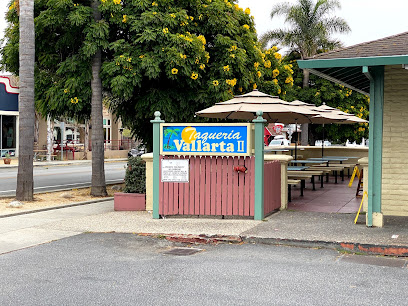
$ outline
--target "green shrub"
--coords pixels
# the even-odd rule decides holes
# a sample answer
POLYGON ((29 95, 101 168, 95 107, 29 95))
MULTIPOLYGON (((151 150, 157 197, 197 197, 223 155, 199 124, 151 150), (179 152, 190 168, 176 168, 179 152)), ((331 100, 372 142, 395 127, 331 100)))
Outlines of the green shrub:
POLYGON ((125 187, 123 191, 126 193, 133 193, 146 194, 146 165, 144 161, 143 161, 141 157, 128 157, 128 165, 126 170, 125 179, 125 187))

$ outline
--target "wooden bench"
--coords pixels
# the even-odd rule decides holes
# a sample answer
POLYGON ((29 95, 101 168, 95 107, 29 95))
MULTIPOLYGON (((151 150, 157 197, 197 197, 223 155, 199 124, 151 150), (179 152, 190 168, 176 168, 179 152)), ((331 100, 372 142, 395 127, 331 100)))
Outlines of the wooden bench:
MULTIPOLYGON (((310 167, 307 169, 314 170, 329 170, 329 171, 334 173, 335 177, 335 182, 337 185, 337 173, 340 172, 342 180, 343 182, 344 180, 344 166, 340 164, 333 166, 328 166, 325 164, 321 164, 319 165, 315 165, 311 167, 310 167)), ((329 173, 326 173, 326 182, 328 182, 328 179, 329 173)))
MULTIPOLYGON (((307 170, 309 169, 302 171, 294 171, 288 170, 287 173, 288 174, 288 178, 299 179, 306 180, 304 179, 310 178, 311 180, 312 186, 314 191, 316 190, 315 187, 315 182, 314 177, 317 176, 321 177, 321 179, 323 175, 323 171, 321 170, 307 170)), ((302 182, 304 189, 305 185, 304 182, 302 182)), ((322 183, 321 183, 321 187, 323 187, 322 183)), ((323 180, 320 181, 322 182, 323 180)))
MULTIPOLYGON (((288 202, 291 202, 291 188, 292 184, 294 186, 302 182, 300 181, 302 180, 294 179, 288 179, 288 202)), ((301 185, 301 195, 303 195, 303 190, 301 185)))

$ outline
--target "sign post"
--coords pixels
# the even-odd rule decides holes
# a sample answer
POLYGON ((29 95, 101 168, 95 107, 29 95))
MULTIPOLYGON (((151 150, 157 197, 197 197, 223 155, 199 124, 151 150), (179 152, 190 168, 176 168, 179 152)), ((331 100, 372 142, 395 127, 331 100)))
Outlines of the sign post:
POLYGON ((254 220, 262 220, 264 217, 264 144, 263 140, 264 128, 264 123, 267 121, 262 117, 263 113, 262 111, 257 111, 257 118, 252 121, 255 125, 255 136, 254 134, 255 142, 255 192, 254 215, 254 220))
POLYGON ((157 110, 154 114, 156 119, 150 121, 153 123, 153 219, 160 219, 159 210, 159 188, 160 166, 160 124, 165 122, 160 118, 161 113, 157 110))

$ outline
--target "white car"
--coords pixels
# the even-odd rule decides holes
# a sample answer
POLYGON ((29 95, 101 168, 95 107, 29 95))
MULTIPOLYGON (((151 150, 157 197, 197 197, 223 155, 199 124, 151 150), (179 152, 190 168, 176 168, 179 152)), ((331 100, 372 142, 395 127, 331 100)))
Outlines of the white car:
POLYGON ((269 144, 269 146, 288 146, 290 145, 289 140, 285 139, 287 138, 281 137, 275 137, 269 144))

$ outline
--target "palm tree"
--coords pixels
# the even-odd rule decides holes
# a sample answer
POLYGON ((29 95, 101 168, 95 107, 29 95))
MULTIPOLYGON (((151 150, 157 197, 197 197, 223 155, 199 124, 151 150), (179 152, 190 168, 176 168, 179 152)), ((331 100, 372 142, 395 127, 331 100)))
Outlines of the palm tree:
POLYGON ((168 128, 164 130, 164 136, 169 136, 167 143, 167 148, 171 148, 170 147, 169 143, 172 136, 175 135, 173 136, 178 136, 178 134, 180 131, 180 129, 173 129, 175 130, 168 128))
POLYGON ((34 73, 35 51, 34 14, 34 0, 19 0, 19 22, 20 26, 19 61, 20 90, 19 97, 19 163, 17 179, 16 199, 22 201, 33 201, 33 159, 34 137, 35 116, 34 105, 34 73))
MULTIPOLYGON (((278 29, 267 32, 260 38, 264 46, 268 43, 278 43, 285 47, 289 47, 291 51, 299 53, 302 59, 308 58, 317 54, 318 50, 331 50, 342 45, 340 42, 331 38, 330 35, 334 33, 346 33, 350 31, 350 28, 344 19, 330 15, 337 9, 341 8, 339 0, 317 0, 317 3, 313 0, 298 0, 296 4, 292 5, 286 2, 275 5, 272 9, 271 14, 272 19, 276 16, 281 15, 285 16, 285 23, 291 24, 288 29, 278 29)), ((303 69, 303 88, 309 87, 309 71, 303 69)), ((302 134, 302 144, 307 144, 308 140, 307 125, 304 125, 301 130, 306 132, 302 134)))
MULTIPOLYGON (((101 64, 102 60, 101 49, 98 49, 92 60, 92 77, 91 86, 92 90, 91 107, 92 133, 91 139, 92 143, 92 172, 91 195, 96 196, 107 196, 104 167, 104 145, 103 122, 102 93, 102 84, 100 76, 101 64)), ((99 4, 99 0, 93 0, 91 4, 93 11, 93 16, 96 22, 101 21, 101 14, 98 8, 99 4)))

